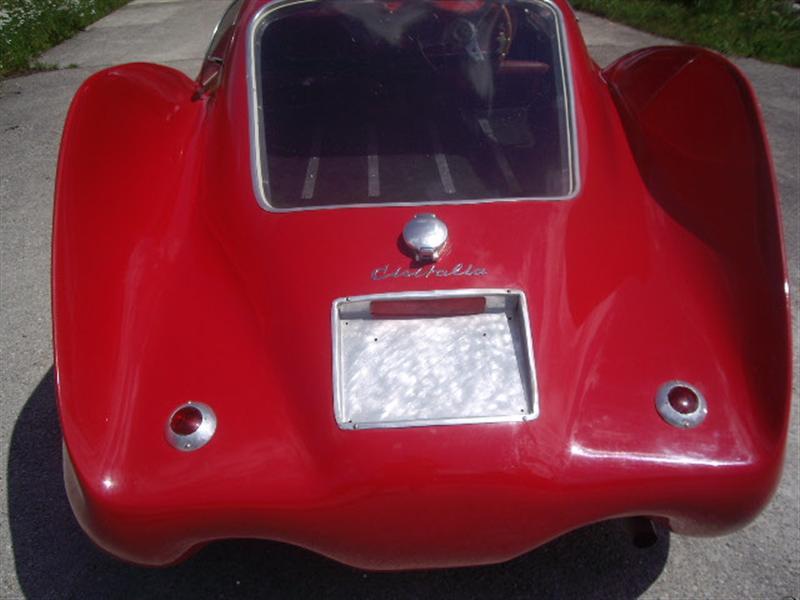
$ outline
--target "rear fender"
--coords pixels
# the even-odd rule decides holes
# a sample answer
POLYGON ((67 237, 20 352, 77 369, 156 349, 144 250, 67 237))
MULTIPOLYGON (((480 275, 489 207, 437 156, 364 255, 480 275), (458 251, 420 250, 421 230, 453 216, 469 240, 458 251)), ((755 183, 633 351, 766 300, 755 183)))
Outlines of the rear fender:
POLYGON ((176 230, 186 228, 187 216, 196 196, 193 191, 199 142, 199 126, 206 101, 190 101, 197 85, 177 70, 150 64, 129 64, 104 70, 90 77, 79 89, 70 108, 63 133, 57 175, 54 210, 52 289, 56 382, 65 441, 77 464, 96 467, 110 445, 121 443, 125 424, 113 422, 124 417, 127 391, 135 389, 138 350, 147 334, 146 313, 158 301, 159 287, 183 237, 176 230))
POLYGON ((659 204, 665 213, 709 248, 717 260, 719 276, 731 301, 729 313, 718 317, 730 321, 731 334, 744 367, 755 416, 771 451, 782 452, 788 425, 791 385, 791 364, 787 282, 776 184, 761 116, 752 88, 738 69, 724 57, 697 47, 663 47, 640 50, 621 58, 603 72, 627 134, 639 170, 652 198, 659 204))

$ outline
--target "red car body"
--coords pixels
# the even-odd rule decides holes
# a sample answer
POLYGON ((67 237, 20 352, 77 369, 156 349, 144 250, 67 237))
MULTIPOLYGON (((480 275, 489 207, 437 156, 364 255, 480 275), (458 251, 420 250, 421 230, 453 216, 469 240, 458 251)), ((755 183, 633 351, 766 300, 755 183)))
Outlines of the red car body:
POLYGON ((224 38, 224 68, 210 59, 197 82, 166 66, 131 64, 106 69, 90 77, 77 93, 65 124, 56 187, 53 252, 53 307, 58 399, 64 439, 64 472, 70 502, 81 526, 100 547, 125 560, 148 565, 172 564, 213 539, 241 537, 277 540, 302 546, 359 568, 385 570, 472 565, 508 560, 580 526, 610 518, 640 516, 660 519, 677 533, 716 536, 744 526, 764 508, 779 481, 787 432, 791 378, 786 276, 775 181, 757 102, 744 76, 725 58, 697 47, 652 48, 630 54, 602 71, 590 59, 569 4, 558 0, 571 73, 579 186, 570 200, 435 204, 431 209, 449 228, 452 243, 435 267, 450 271, 458 264, 486 269, 482 277, 372 277, 372 273, 419 269, 398 248, 398 235, 420 207, 393 204, 290 212, 264 210, 252 183, 247 28, 265 1, 246 0, 224 38), (340 427, 335 418, 331 308, 335 299, 365 295, 456 290, 464 287, 521 290, 527 299, 540 405, 535 420, 352 430, 340 427), (213 406, 219 424, 212 440, 196 452, 180 452, 168 443, 164 430, 174 410, 189 400, 213 406), (700 426, 682 430, 663 421, 654 401, 660 385, 675 379, 693 383, 708 401, 708 416, 700 426))

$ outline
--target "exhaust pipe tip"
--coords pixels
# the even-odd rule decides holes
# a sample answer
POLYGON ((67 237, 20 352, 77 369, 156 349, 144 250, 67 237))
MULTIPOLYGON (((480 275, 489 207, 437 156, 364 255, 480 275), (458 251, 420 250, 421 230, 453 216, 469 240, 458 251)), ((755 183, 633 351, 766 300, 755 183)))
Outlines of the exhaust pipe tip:
POLYGON ((634 517, 627 519, 627 526, 634 546, 641 549, 646 549, 655 545, 659 539, 659 535, 655 525, 651 519, 644 517, 634 517))

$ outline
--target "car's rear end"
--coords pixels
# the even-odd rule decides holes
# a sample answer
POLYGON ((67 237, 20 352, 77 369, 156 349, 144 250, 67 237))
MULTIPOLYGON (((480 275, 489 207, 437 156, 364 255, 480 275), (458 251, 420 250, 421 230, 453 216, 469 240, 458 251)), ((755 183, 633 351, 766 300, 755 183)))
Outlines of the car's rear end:
MULTIPOLYGON (((216 85, 203 90, 165 69, 135 64, 100 74, 80 93, 67 124, 57 187, 54 252, 54 308, 59 399, 65 439, 65 471, 71 502, 82 525, 101 546, 126 559, 147 564, 172 563, 206 542, 233 536, 289 541, 362 568, 395 570, 504 561, 579 526, 609 518, 639 516, 662 519, 678 532, 720 534, 750 521, 767 502, 779 477, 787 423, 790 367, 782 253, 768 160, 756 110, 735 111, 753 101, 734 73, 725 77, 714 108, 750 134, 727 141, 729 155, 714 149, 712 127, 689 149, 673 142, 693 119, 672 121, 660 131, 634 135, 623 107, 658 107, 658 88, 638 95, 629 78, 612 97, 605 78, 590 61, 566 3, 522 0, 514 2, 245 2, 232 22, 216 85), (729 222, 719 224, 679 205, 671 193, 718 159, 746 154, 755 166, 731 172, 729 222), (646 162, 642 138, 685 159, 666 189, 646 162), (93 125, 92 115, 120 113, 128 118, 115 132, 93 125), (110 167, 88 177, 99 159, 110 167)), ((689 68, 645 69, 664 77, 669 94, 719 67, 702 57, 689 68)), ((711 114, 702 100, 682 114, 711 114)))

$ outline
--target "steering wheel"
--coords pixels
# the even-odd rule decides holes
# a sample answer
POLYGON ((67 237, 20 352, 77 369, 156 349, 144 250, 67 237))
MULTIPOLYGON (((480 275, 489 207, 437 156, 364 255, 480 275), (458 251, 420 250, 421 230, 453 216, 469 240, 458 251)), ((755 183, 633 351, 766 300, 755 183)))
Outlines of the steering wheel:
POLYGON ((460 16, 451 23, 445 34, 449 43, 463 49, 471 60, 477 63, 484 62, 488 58, 490 63, 501 62, 505 59, 510 48, 513 36, 513 21, 507 7, 493 2, 487 2, 471 16, 460 16))

